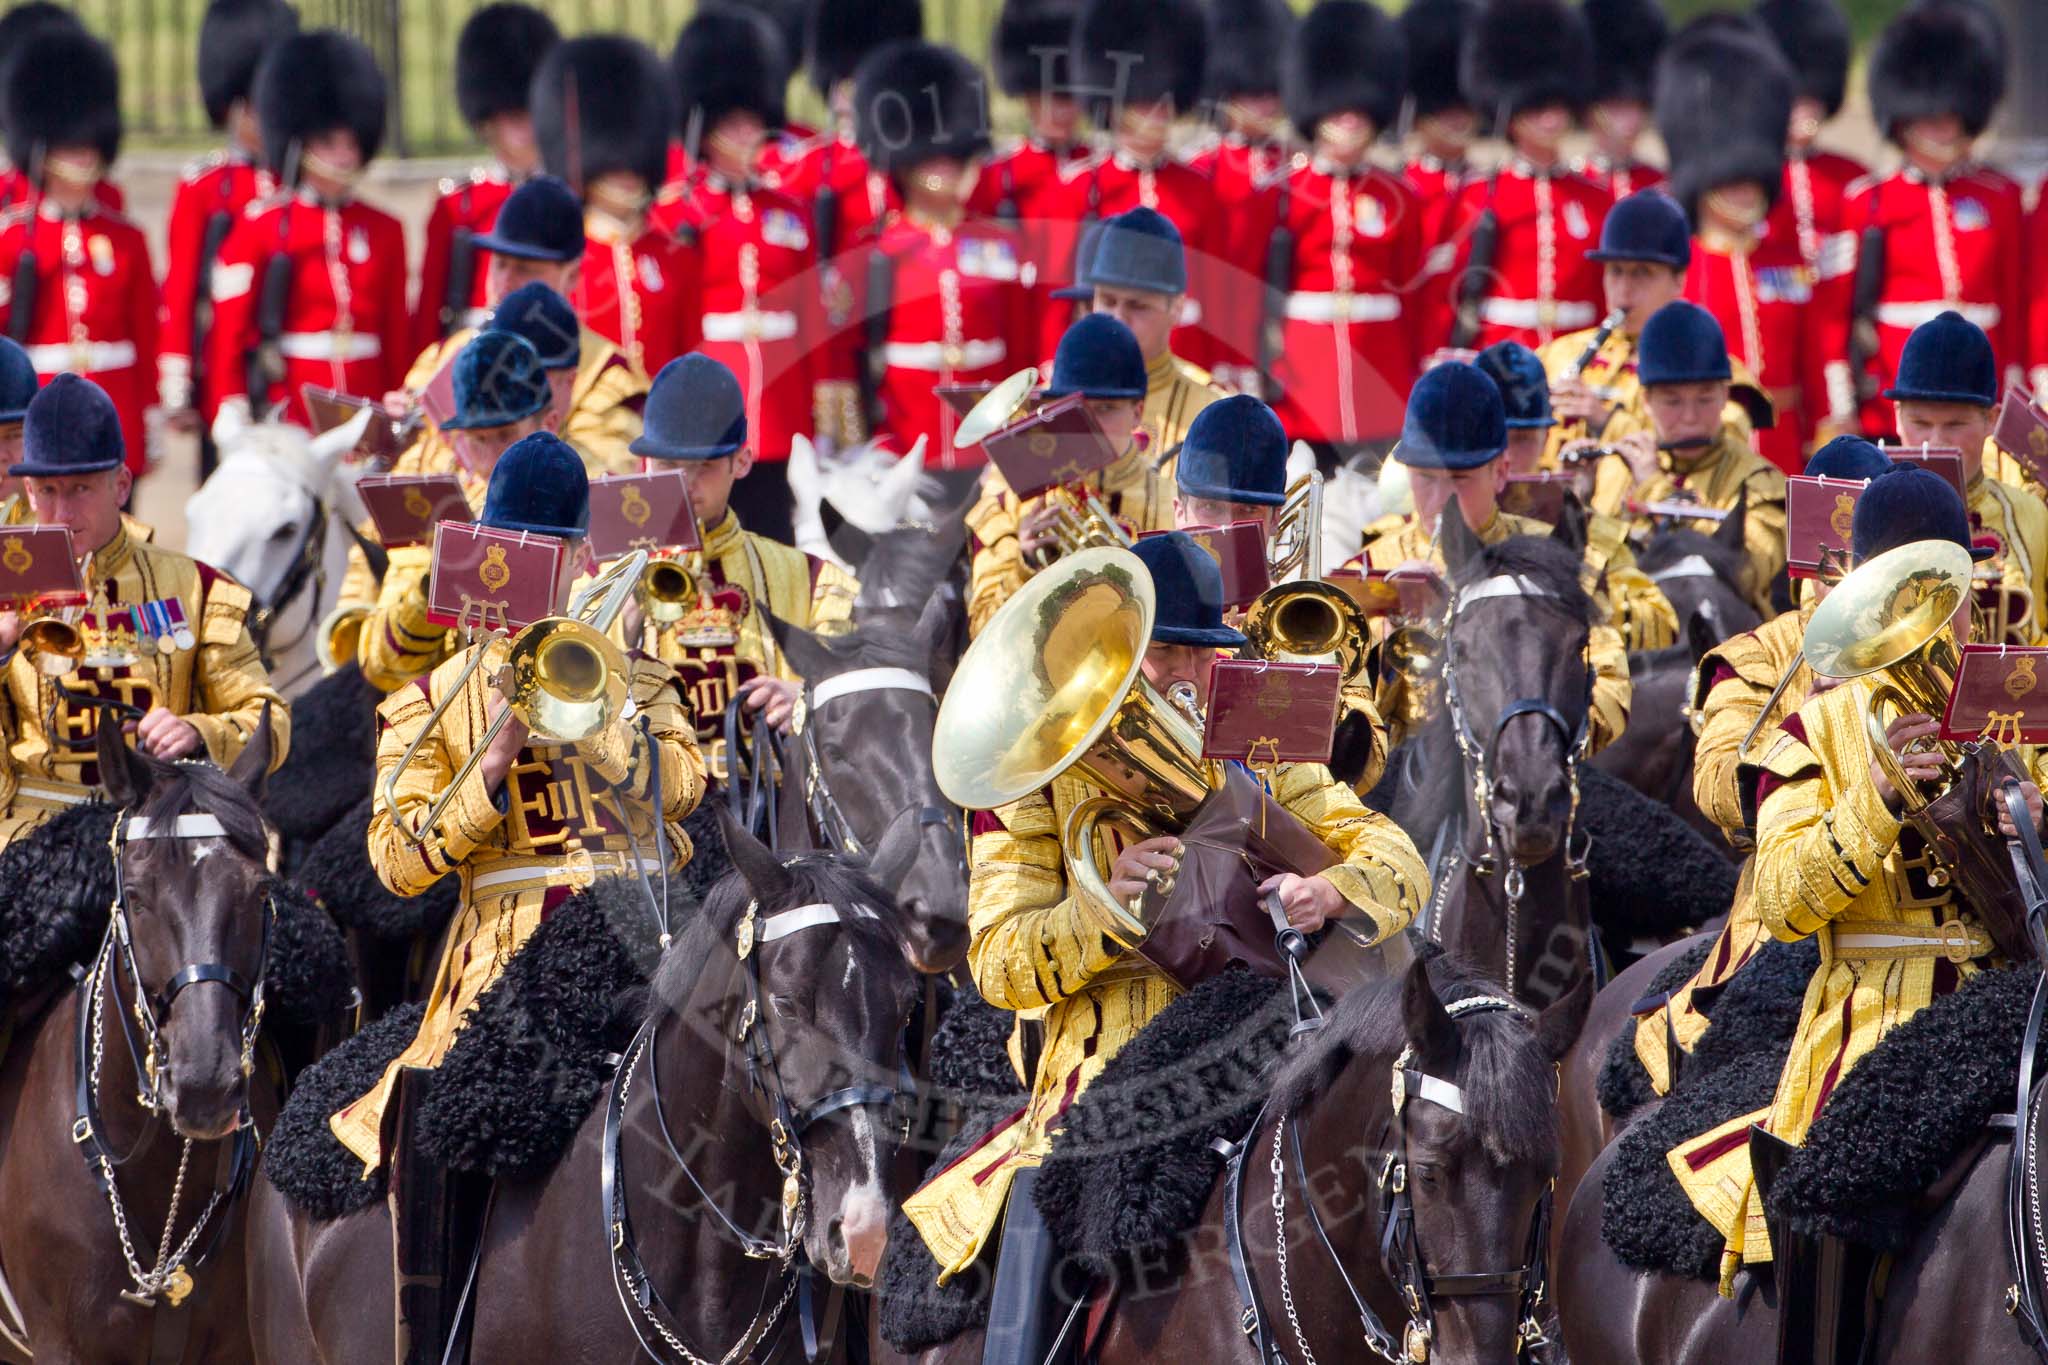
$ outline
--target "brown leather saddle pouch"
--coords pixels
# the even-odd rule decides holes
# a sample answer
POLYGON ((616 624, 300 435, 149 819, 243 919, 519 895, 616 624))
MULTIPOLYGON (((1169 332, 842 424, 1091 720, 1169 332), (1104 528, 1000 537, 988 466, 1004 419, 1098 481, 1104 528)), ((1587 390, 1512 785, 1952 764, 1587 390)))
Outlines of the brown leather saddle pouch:
POLYGON ((2007 776, 2022 782, 2031 780, 2012 751, 1990 746, 1965 746, 1959 779, 1921 811, 1906 816, 1907 823, 1923 837, 1935 859, 1947 870, 1960 903, 1977 917, 2004 957, 2015 963, 2033 961, 2035 954, 2026 926, 2026 909, 2005 837, 1997 829, 1999 786, 2007 776))

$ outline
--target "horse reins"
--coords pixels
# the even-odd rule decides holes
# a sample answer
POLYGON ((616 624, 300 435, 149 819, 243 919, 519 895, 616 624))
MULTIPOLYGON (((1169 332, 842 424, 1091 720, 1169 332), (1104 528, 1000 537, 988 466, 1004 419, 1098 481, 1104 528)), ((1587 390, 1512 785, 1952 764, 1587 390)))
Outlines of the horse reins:
MULTIPOLYGON (((735 949, 748 984, 735 1038, 745 1051, 748 1088, 767 1102, 771 1156, 782 1179, 780 1240, 768 1241, 745 1230, 712 1198, 671 1135, 660 1090, 655 1018, 641 1024, 609 1086, 601 1140, 600 1193, 614 1287, 642 1349, 652 1360, 680 1359, 690 1365, 733 1365, 763 1343, 792 1298, 799 1295, 807 1358, 815 1358, 816 1350, 807 1266, 793 1266, 808 1220, 808 1169, 801 1138, 812 1125, 843 1110, 867 1107, 894 1108, 915 1091, 905 1060, 899 1057, 897 1084, 856 1084, 830 1092, 799 1108, 789 1101, 769 1032, 760 974, 760 947, 806 929, 845 922, 850 918, 878 918, 873 908, 818 902, 759 917, 758 901, 750 903, 738 926, 735 949), (715 1361, 697 1355, 682 1341, 677 1317, 661 1297, 637 1249, 621 1176, 620 1141, 632 1078, 644 1055, 657 1128, 671 1160, 748 1259, 777 1261, 784 1284, 782 1295, 769 1307, 765 1288, 762 1304, 738 1342, 715 1361), (650 1329, 671 1354, 665 1357, 648 1335, 650 1329)), ((896 1126, 907 1128, 907 1113, 896 1126)))
POLYGON ((306 524, 299 534, 290 565, 274 590, 253 604, 246 621, 265 671, 273 669, 276 650, 272 649, 269 637, 280 613, 310 585, 314 588, 314 609, 305 630, 288 642, 285 649, 297 644, 319 623, 319 600, 326 583, 325 548, 330 510, 322 497, 308 491, 311 508, 306 524))
POLYGON ((133 1287, 121 1296, 143 1307, 155 1307, 160 1296, 176 1309, 195 1288, 191 1272, 206 1263, 224 1240, 228 1220, 213 1217, 223 1205, 237 1202, 253 1171, 259 1142, 245 1094, 233 1137, 223 1145, 213 1193, 183 1238, 173 1244, 174 1229, 195 1140, 184 1139, 155 1265, 146 1272, 139 1262, 116 1181, 116 1171, 145 1147, 166 1104, 162 1092, 168 1065, 161 1059, 161 1020, 182 990, 204 983, 224 985, 246 1006, 241 1026, 240 1069, 245 1078, 253 1072, 255 1043, 264 1013, 263 979, 268 967, 277 903, 266 896, 259 964, 253 983, 222 962, 193 963, 180 967, 154 996, 145 988, 136 959, 120 859, 127 841, 147 839, 180 840, 229 837, 218 816, 194 812, 161 822, 128 815, 116 821, 110 841, 115 867, 115 893, 108 931, 79 989, 72 1138, 109 1207, 133 1287), (138 1089, 136 1101, 150 1116, 141 1139, 128 1154, 117 1156, 107 1147, 97 1097, 105 1048, 103 1015, 109 991, 132 1062, 146 1089, 138 1089), (120 1009, 120 969, 124 967, 134 991, 130 1011, 143 1032, 141 1048, 120 1009))

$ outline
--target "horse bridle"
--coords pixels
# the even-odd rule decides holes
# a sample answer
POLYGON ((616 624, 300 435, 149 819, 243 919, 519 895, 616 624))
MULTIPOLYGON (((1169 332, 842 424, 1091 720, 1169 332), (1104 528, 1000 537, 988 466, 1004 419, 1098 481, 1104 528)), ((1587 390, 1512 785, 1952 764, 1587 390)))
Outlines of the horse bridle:
POLYGON ((306 524, 299 534, 290 565, 272 593, 253 603, 247 617, 247 625, 265 670, 273 668, 275 654, 270 645, 270 633, 281 611, 311 584, 314 588, 315 606, 313 624, 317 624, 319 595, 324 592, 326 573, 324 558, 329 516, 327 503, 319 494, 306 490, 311 506, 306 524))
MULTIPOLYGON (((1392 1110, 1377 1147, 1385 1155, 1377 1174, 1380 1265, 1399 1292, 1408 1316, 1400 1338, 1391 1332, 1358 1289, 1325 1228, 1308 1183, 1297 1118, 1292 1114, 1275 1115, 1270 1162, 1276 1262, 1284 1312, 1304 1365, 1318 1365, 1301 1326, 1289 1279, 1286 1216, 1287 1151, 1291 1150, 1299 1189, 1311 1229, 1353 1304, 1367 1350, 1390 1365, 1428 1362, 1436 1331, 1434 1301, 1441 1298, 1513 1295, 1518 1299, 1517 1361, 1548 1341, 1540 1324, 1547 1293, 1547 1257, 1554 1182, 1542 1194, 1533 1218, 1523 1264, 1510 1270, 1457 1273, 1431 1273, 1417 1242, 1407 1176, 1406 1103, 1416 1097, 1463 1114, 1463 1093, 1457 1085, 1419 1070, 1410 1045, 1391 1067, 1392 1110)), ((1264 1365, 1287 1365, 1284 1350, 1271 1333, 1246 1252, 1241 1210, 1244 1160, 1272 1109, 1268 1101, 1240 1142, 1218 1139, 1211 1147, 1225 1158, 1225 1240, 1240 1301, 1240 1326, 1264 1365)), ((1524 1012, 1514 1001, 1500 996, 1478 996, 1452 1002, 1444 1007, 1454 1020, 1471 1013, 1524 1012)), ((1306 1018, 1297 1002, 1295 1034, 1320 1028, 1320 1016, 1306 1018)))
MULTIPOLYGON (((1580 768, 1588 757, 1595 671, 1590 659, 1585 660, 1581 715, 1575 726, 1545 697, 1520 697, 1507 703, 1497 717, 1491 735, 1483 744, 1472 729, 1458 684, 1453 654, 1449 647, 1460 611, 1477 601, 1511 597, 1558 601, 1554 593, 1524 576, 1502 574, 1479 580, 1460 589, 1454 599, 1444 637, 1446 645, 1441 673, 1453 734, 1466 771, 1484 835, 1483 851, 1472 862, 1474 872, 1489 876, 1499 868, 1502 839, 1493 810, 1493 764, 1502 735, 1510 723, 1524 716, 1537 716, 1556 732, 1564 747, 1570 804, 1564 832, 1565 866, 1574 881, 1587 878, 1592 834, 1576 827, 1580 800, 1580 768), (1573 839, 1584 835, 1575 849, 1573 839)), ((1518 911, 1525 884, 1524 869, 1510 851, 1502 883, 1507 913, 1507 984, 1512 992, 1516 978, 1518 911)))
POLYGON ((894 1129, 905 1136, 911 1119, 906 1106, 916 1087, 900 1051, 896 1084, 865 1083, 842 1087, 799 1107, 790 1102, 766 1022, 767 1011, 760 976, 760 947, 803 930, 877 915, 871 907, 818 902, 761 916, 754 900, 739 921, 735 947, 747 984, 736 1034, 726 1040, 744 1047, 749 1091, 765 1101, 771 1156, 782 1178, 780 1239, 771 1241, 749 1232, 720 1206, 692 1169, 670 1132, 660 1088, 655 1019, 642 1023, 610 1084, 601 1141, 600 1192, 614 1284, 627 1318, 644 1351, 653 1360, 681 1359, 691 1365, 713 1365, 682 1342, 677 1317, 657 1292, 635 1242, 621 1177, 620 1139, 632 1078, 644 1053, 658 1132, 672 1161, 746 1258, 778 1262, 785 1288, 778 1302, 763 1305, 738 1343, 716 1361, 721 1365, 741 1359, 763 1343, 792 1297, 798 1295, 807 1358, 816 1358, 809 1264, 793 1265, 807 1225, 809 1189, 802 1135, 815 1123, 845 1110, 867 1107, 901 1110, 894 1129), (671 1354, 666 1357, 649 1338, 650 1331, 671 1354))
POLYGON ((117 1169, 145 1147, 165 1106, 162 1090, 168 1068, 161 1059, 161 1022, 182 990, 206 982, 226 986, 246 1006, 241 1024, 240 1067, 245 1079, 253 1072, 255 1047, 264 1011, 263 979, 267 973, 277 908, 274 896, 266 894, 259 962, 253 983, 225 963, 205 962, 182 965, 156 994, 146 989, 136 960, 121 861, 126 842, 147 839, 179 840, 229 837, 217 815, 191 812, 162 822, 125 814, 116 821, 109 841, 115 867, 115 892, 108 929, 92 966, 80 984, 76 1044, 73 1140, 110 1208, 133 1287, 121 1296, 149 1308, 162 1296, 175 1309, 194 1288, 191 1272, 211 1258, 224 1238, 228 1219, 213 1219, 220 1206, 236 1201, 253 1173, 259 1142, 245 1093, 233 1137, 223 1146, 213 1192, 182 1240, 173 1245, 172 1235, 194 1139, 184 1139, 178 1173, 154 1267, 144 1271, 139 1262, 116 1181, 117 1169), (144 1085, 135 1098, 151 1119, 133 1150, 117 1157, 107 1145, 97 1097, 105 1044, 101 1015, 110 989, 128 1052, 144 1085), (119 1006, 119 968, 125 968, 134 994, 129 1011, 143 1032, 141 1048, 119 1006))

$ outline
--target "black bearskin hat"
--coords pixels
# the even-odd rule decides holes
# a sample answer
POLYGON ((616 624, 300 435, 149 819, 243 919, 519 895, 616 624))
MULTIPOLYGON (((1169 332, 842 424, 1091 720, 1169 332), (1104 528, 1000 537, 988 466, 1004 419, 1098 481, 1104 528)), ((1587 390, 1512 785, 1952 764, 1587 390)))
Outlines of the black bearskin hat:
POLYGON ((607 173, 624 171, 641 176, 650 192, 659 188, 666 177, 668 140, 677 126, 676 100, 670 72, 653 51, 635 38, 608 33, 563 40, 545 57, 533 81, 530 106, 545 168, 578 190, 607 173))
POLYGON ((988 99, 982 72, 958 52, 942 45, 913 40, 892 43, 869 54, 855 73, 855 135, 860 151, 874 169, 885 174, 906 171, 924 161, 940 157, 971 158, 990 150, 988 99))
POLYGON ((347 127, 356 135, 365 164, 376 155, 386 126, 386 82, 371 51, 360 41, 336 30, 322 29, 296 34, 271 46, 256 74, 254 99, 262 129, 266 165, 278 176, 289 179, 297 170, 294 148, 316 134, 347 127))
POLYGON ((31 38, 52 27, 83 33, 85 27, 71 11, 47 0, 30 0, 0 14, 0 122, 6 118, 4 94, 7 84, 7 77, 17 55, 31 38))
POLYGON ((991 62, 1000 88, 1007 94, 1018 97, 1052 91, 1065 91, 1071 84, 1070 43, 1079 7, 1070 0, 1005 0, 991 40, 991 62))
POLYGON ((702 138, 727 114, 737 109, 754 112, 769 130, 779 129, 786 120, 784 94, 789 70, 773 24, 758 12, 738 6, 704 7, 680 32, 670 58, 684 137, 702 138))
POLYGON ((6 151, 15 166, 26 169, 35 164, 36 152, 71 146, 94 146, 109 165, 118 154, 122 134, 118 68, 108 46, 81 28, 53 25, 36 29, 8 65, 5 93, 6 151))
POLYGON ((296 8, 279 0, 212 0, 202 21, 198 46, 198 80, 209 121, 216 129, 224 126, 233 102, 249 98, 259 64, 270 46, 298 32, 299 18, 296 8))
POLYGON ((1480 7, 1479 0, 1413 0, 1398 16, 1407 47, 1407 87, 1416 117, 1423 117, 1469 104, 1460 84, 1461 54, 1476 23, 1480 7))
POLYGON ((1205 93, 1211 100, 1224 101, 1234 96, 1275 94, 1283 90, 1283 69, 1297 21, 1293 11, 1283 0, 1209 0, 1208 54, 1205 71, 1205 93))
POLYGON ((1583 15, 1561 0, 1494 0, 1480 13, 1462 54, 1461 84, 1469 103, 1485 118, 1510 118, 1525 111, 1560 103, 1576 112, 1585 104, 1593 84, 1593 42, 1583 15))
POLYGON ((1836 0, 1760 0, 1753 13, 1768 30, 1795 72, 1799 94, 1818 100, 1832 119, 1844 102, 1853 42, 1848 21, 1836 0))
POLYGON ((457 100, 464 119, 474 128, 500 113, 526 111, 533 74, 549 50, 561 39, 558 28, 545 13, 529 5, 517 3, 493 3, 475 12, 464 25, 458 39, 456 59, 457 100))
POLYGON ((1650 104, 1657 59, 1669 35, 1669 25, 1658 0, 1584 0, 1582 10, 1593 42, 1594 76, 1588 103, 1604 100, 1632 100, 1650 104))
POLYGON ((1868 86, 1875 120, 1885 136, 1896 139, 1902 125, 1915 119, 1955 112, 1971 136, 1981 134, 1988 125, 2005 88, 2006 61, 1996 17, 1967 0, 1948 0, 1919 6, 1896 18, 1878 38, 1869 61, 1868 86))
POLYGON ((1148 104, 1170 98, 1178 112, 1192 111, 1201 94, 1206 63, 1207 21, 1197 0, 1086 0, 1073 35, 1072 63, 1076 86, 1104 113, 1127 104, 1148 104))
POLYGON ((1774 204, 1782 182, 1786 134, 1796 87, 1794 72, 1768 37, 1720 25, 1694 25, 1682 30, 1667 49, 1656 73, 1654 114, 1669 154, 1671 177, 1669 189, 1697 228, 1700 198, 1718 186, 1757 181, 1774 204))
POLYGON ((832 91, 840 82, 853 78, 866 56, 876 49, 892 42, 921 39, 923 35, 923 15, 920 0, 814 0, 806 36, 805 59, 815 89, 829 100, 832 91))
POLYGON ((1289 47, 1285 86, 1287 113, 1304 139, 1314 140, 1316 125, 1329 116, 1349 110, 1363 111, 1381 132, 1389 131, 1399 117, 1409 56, 1399 23, 1366 0, 1322 0, 1301 22, 1289 47))
POLYGON ((784 86, 804 54, 808 7, 804 0, 715 0, 719 5, 754 13, 766 21, 776 33, 784 65, 784 86))

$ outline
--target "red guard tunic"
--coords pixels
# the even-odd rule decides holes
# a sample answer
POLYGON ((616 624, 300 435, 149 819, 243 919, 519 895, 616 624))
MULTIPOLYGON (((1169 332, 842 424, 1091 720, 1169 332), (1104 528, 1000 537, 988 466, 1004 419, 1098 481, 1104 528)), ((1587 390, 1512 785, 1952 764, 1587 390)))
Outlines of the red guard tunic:
POLYGON ((1051 290, 1073 283, 1075 257, 1082 225, 1079 199, 1066 188, 1090 172, 1100 155, 1083 142, 1059 147, 1032 137, 985 165, 968 202, 969 214, 1002 222, 1006 203, 1014 211, 1023 249, 1036 274, 1030 290, 1031 307, 1038 322, 1038 340, 1032 354, 1039 359, 1051 356, 1073 315, 1074 301, 1047 298, 1051 290))
POLYGON ((1611 202, 1605 190, 1566 170, 1541 171, 1517 157, 1492 176, 1468 180, 1447 212, 1425 293, 1430 314, 1425 321, 1426 346, 1441 345, 1451 334, 1456 283, 1470 264, 1473 230, 1490 205, 1498 222, 1489 285, 1480 306, 1481 325, 1475 348, 1513 339, 1535 349, 1560 334, 1596 325, 1605 302, 1601 266, 1584 258, 1597 244, 1604 216, 1611 202))
POLYGON ((824 324, 813 228, 807 204, 761 185, 739 186, 701 167, 684 181, 665 190, 651 217, 657 229, 696 243, 701 272, 700 349, 735 372, 745 396, 749 435, 759 459, 785 461, 794 435, 813 432, 815 393, 827 352, 818 345, 824 324))
POLYGON ((63 372, 77 373, 103 387, 118 410, 128 467, 138 474, 145 468, 144 411, 154 399, 159 333, 159 294, 142 231, 113 211, 91 206, 81 217, 66 217, 46 202, 39 210, 20 205, 0 218, 0 332, 11 326, 17 301, 13 297, 17 266, 25 250, 33 250, 36 263, 36 294, 24 345, 42 383, 63 372))
POLYGON ((2027 359, 2028 380, 2037 402, 2048 402, 2048 196, 2043 196, 2030 216, 2027 237, 2028 251, 2026 257, 2027 276, 2026 291, 2029 302, 2027 359))
MULTIPOLYGON (((1850 189, 1845 222, 1860 247, 1864 230, 1877 227, 1884 235, 1884 268, 1876 315, 1879 351, 1872 364, 1880 393, 1890 385, 1907 338, 1915 327, 1952 307, 1984 329, 1990 338, 2003 377, 2016 379, 2024 368, 2027 324, 2023 291, 2022 196, 2018 185, 1999 171, 1968 164, 1938 183, 1909 167, 1881 179, 1865 178, 1850 189)), ((1864 429, 1874 434, 1890 433, 1894 425, 1890 404, 1877 398, 1863 408, 1864 429)), ((1840 320, 1842 354, 1847 355, 1847 314, 1840 320)))
POLYGON ((1420 206, 1401 176, 1370 166, 1342 173, 1303 156, 1269 209, 1267 229, 1281 212, 1294 238, 1294 275, 1284 306, 1283 344, 1273 360, 1273 375, 1281 390, 1275 406, 1291 437, 1313 441, 1351 442, 1386 437, 1399 432, 1408 392, 1419 370, 1417 311, 1403 289, 1419 272, 1424 250, 1420 206))
POLYGON ((240 222, 248 205, 275 193, 275 179, 245 154, 233 149, 220 151, 189 166, 175 190, 168 221, 166 270, 162 290, 163 314, 158 365, 158 393, 165 408, 176 410, 193 406, 198 395, 194 386, 195 359, 202 355, 203 338, 198 335, 202 300, 210 311, 210 275, 213 262, 206 253, 207 237, 221 224, 215 244, 215 259, 234 225, 240 222))
POLYGON ((1852 306, 1858 234, 1847 225, 1848 188, 1868 173, 1859 161, 1830 152, 1813 150, 1788 155, 1780 195, 1764 227, 1767 238, 1795 241, 1816 294, 1816 318, 1810 341, 1821 369, 1821 384, 1805 389, 1803 414, 1809 440, 1816 425, 1825 422, 1847 429, 1857 421, 1854 390, 1847 366, 1847 319, 1852 306))
POLYGON ((1210 366, 1220 382, 1250 392, 1257 360, 1257 342, 1264 292, 1250 281, 1265 282, 1268 243, 1281 183, 1294 171, 1298 159, 1284 143, 1271 140, 1254 143, 1236 133, 1224 133, 1211 147, 1191 159, 1189 165, 1210 178, 1223 222, 1223 259, 1238 271, 1251 271, 1251 279, 1226 275, 1227 287, 1212 290, 1205 307, 1215 320, 1219 347, 1210 366))
POLYGON ((1849 305, 1845 290, 1836 282, 1817 284, 1809 275, 1796 240, 1765 232, 1749 252, 1731 250, 1726 244, 1694 238, 1692 264, 1685 277, 1684 297, 1710 311, 1721 325, 1732 355, 1748 367, 1769 393, 1777 417, 1774 427, 1756 432, 1757 451, 1790 475, 1804 471, 1804 453, 1824 406, 1824 312, 1849 305))
POLYGON ((803 139, 775 142, 765 149, 761 161, 762 182, 768 187, 778 189, 809 206, 815 221, 817 199, 826 188, 834 190, 837 200, 835 240, 824 245, 834 256, 844 254, 866 238, 889 213, 901 207, 900 197, 886 176, 872 171, 850 135, 826 132, 803 139))
POLYGON ((503 166, 475 167, 464 180, 443 179, 427 224, 418 298, 413 320, 413 351, 414 355, 458 329, 480 326, 488 308, 487 285, 488 252, 473 251, 469 264, 471 277, 466 310, 453 317, 445 316, 456 232, 463 229, 473 237, 489 231, 516 184, 503 166))
POLYGON ((1572 159, 1572 168, 1576 174, 1607 193, 1611 200, 1618 200, 1638 190, 1660 186, 1668 179, 1666 172, 1660 168, 1634 159, 1620 160, 1594 155, 1586 155, 1572 159))
POLYGON ((259 412, 267 404, 284 401, 287 420, 307 423, 300 387, 308 383, 362 396, 379 396, 402 385, 409 357, 410 315, 406 306, 406 261, 403 229, 396 218, 357 200, 329 206, 306 193, 252 204, 227 240, 213 272, 214 326, 208 345, 209 416, 225 398, 246 397, 259 412), (289 293, 278 347, 283 363, 284 382, 265 395, 247 395, 247 355, 261 342, 261 293, 270 260, 282 251, 291 261, 289 293))
POLYGON ((573 304, 586 326, 622 348, 651 379, 666 363, 696 348, 700 341, 699 322, 702 313, 700 264, 695 249, 650 222, 634 234, 609 216, 593 211, 586 214, 586 252, 573 304))
MULTIPOLYGON (((8 209, 27 202, 35 197, 33 189, 26 175, 11 167, 0 169, 0 210, 8 209)), ((94 197, 102 207, 118 212, 125 209, 125 195, 118 185, 103 179, 95 184, 94 197)))
POLYGON ((1059 215, 1080 222, 1105 219, 1142 205, 1154 209, 1174 223, 1184 237, 1189 286, 1180 324, 1171 335, 1170 349, 1181 358, 1205 368, 1219 358, 1219 348, 1227 344, 1248 355, 1254 339, 1250 336, 1225 337, 1217 332, 1219 323, 1227 327, 1227 306, 1214 322, 1209 317, 1212 303, 1230 288, 1258 292, 1263 261, 1246 276, 1229 257, 1228 227, 1210 178, 1186 163, 1169 159, 1144 167, 1119 151, 1098 159, 1087 172, 1064 184, 1054 198, 1059 215))
POLYGON ((1037 333, 1028 298, 1028 268, 1014 230, 973 218, 952 229, 924 226, 900 214, 891 217, 846 273, 856 298, 850 339, 856 348, 864 343, 861 320, 871 307, 886 306, 888 319, 878 394, 883 414, 881 431, 905 452, 919 436, 927 437, 926 462, 936 468, 971 468, 986 462, 980 448, 955 451, 951 438, 959 417, 935 392, 938 386, 997 381, 1033 362, 1037 333), (884 306, 865 297, 870 274, 867 253, 882 251, 891 261, 891 295, 884 306))

